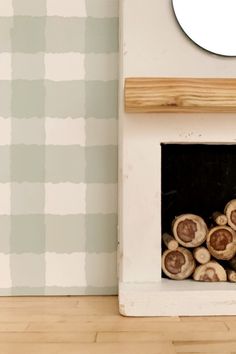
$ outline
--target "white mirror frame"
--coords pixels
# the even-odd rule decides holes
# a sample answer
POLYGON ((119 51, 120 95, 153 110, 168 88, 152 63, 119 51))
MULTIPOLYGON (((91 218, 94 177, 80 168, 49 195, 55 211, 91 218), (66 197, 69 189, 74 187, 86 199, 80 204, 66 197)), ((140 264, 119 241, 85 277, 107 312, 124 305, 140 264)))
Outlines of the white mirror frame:
POLYGON ((174 12, 178 22, 185 33, 189 38, 199 46, 208 51, 219 55, 228 56, 236 56, 236 0, 172 0, 174 12))

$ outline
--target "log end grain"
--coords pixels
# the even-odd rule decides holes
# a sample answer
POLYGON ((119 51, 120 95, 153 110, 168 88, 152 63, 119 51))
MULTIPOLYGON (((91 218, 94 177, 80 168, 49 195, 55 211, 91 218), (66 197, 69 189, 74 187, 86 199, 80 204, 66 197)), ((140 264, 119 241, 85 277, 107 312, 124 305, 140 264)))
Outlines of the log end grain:
POLYGON ((194 259, 195 258, 199 264, 205 264, 209 262, 211 258, 211 255, 208 249, 204 247, 198 247, 193 250, 194 259))
POLYGON ((219 226, 212 228, 209 232, 207 236, 207 247, 212 256, 220 260, 229 260, 233 258, 236 252, 236 235, 235 231, 231 228, 227 226, 219 226))
POLYGON ((176 250, 167 250, 163 253, 162 258, 162 269, 163 271, 170 279, 179 280, 187 279, 193 272, 195 268, 196 264, 191 252, 184 248, 180 247, 176 250))
POLYGON ((215 223, 219 226, 225 226, 227 223, 228 222, 227 217, 226 215, 219 212, 214 212, 212 216, 213 219, 215 223))
POLYGON ((234 199, 227 203, 227 204, 225 208, 225 214, 227 218, 228 224, 233 230, 236 230, 236 199, 234 199))
POLYGON ((177 241, 177 240, 167 233, 164 233, 162 237, 163 239, 163 241, 166 247, 170 250, 176 250, 179 246, 178 242, 177 241))
POLYGON ((195 281, 210 282, 220 282, 227 281, 227 277, 225 269, 218 263, 214 261, 211 261, 203 265, 198 266, 195 270, 194 275, 193 273, 193 278, 195 281))
POLYGON ((197 247, 201 245, 205 241, 208 230, 207 226, 203 219, 199 216, 192 214, 184 214, 175 218, 172 224, 173 235, 178 242, 183 246, 189 248, 197 247))

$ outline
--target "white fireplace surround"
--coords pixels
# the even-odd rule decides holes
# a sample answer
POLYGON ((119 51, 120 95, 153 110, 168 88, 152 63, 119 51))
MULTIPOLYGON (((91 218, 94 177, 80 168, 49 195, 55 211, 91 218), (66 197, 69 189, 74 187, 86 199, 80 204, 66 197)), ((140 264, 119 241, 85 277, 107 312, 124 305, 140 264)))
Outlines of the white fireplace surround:
POLYGON ((118 253, 119 269, 119 294, 120 312, 127 316, 165 316, 188 315, 236 315, 236 284, 228 283, 200 283, 187 280, 178 282, 161 278, 161 143, 208 144, 236 144, 236 114, 125 114, 124 109, 123 94, 125 77, 236 77, 236 59, 220 57, 203 51, 192 43, 184 35, 176 23, 171 5, 171 0, 122 0, 120 22, 121 31, 120 110, 120 123, 119 216, 119 249, 118 253))

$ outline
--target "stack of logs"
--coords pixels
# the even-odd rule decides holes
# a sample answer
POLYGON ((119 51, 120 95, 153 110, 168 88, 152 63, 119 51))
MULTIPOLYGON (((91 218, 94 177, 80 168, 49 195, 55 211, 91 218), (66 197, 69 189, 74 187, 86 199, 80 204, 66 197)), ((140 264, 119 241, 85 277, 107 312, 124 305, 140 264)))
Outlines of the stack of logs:
POLYGON ((166 233, 163 236, 163 243, 166 248, 162 256, 162 269, 166 276, 171 279, 178 280, 188 279, 191 275, 195 281, 215 282, 224 281, 236 282, 236 198, 227 204, 223 213, 217 212, 213 213, 212 218, 214 223, 209 229, 203 219, 199 216, 192 214, 186 214, 176 217, 172 224, 172 228, 173 236, 166 233))

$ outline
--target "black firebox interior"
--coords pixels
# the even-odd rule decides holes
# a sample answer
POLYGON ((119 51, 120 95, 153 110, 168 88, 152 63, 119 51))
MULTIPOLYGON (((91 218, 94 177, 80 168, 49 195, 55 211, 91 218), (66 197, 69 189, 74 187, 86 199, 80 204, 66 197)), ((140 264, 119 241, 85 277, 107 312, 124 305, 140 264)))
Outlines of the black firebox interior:
POLYGON ((171 223, 175 216, 185 213, 192 213, 203 217, 205 221, 209 224, 211 223, 211 214, 215 211, 223 211, 226 203, 232 199, 236 198, 236 145, 219 145, 197 144, 161 144, 162 154, 162 232, 171 232, 171 223))

